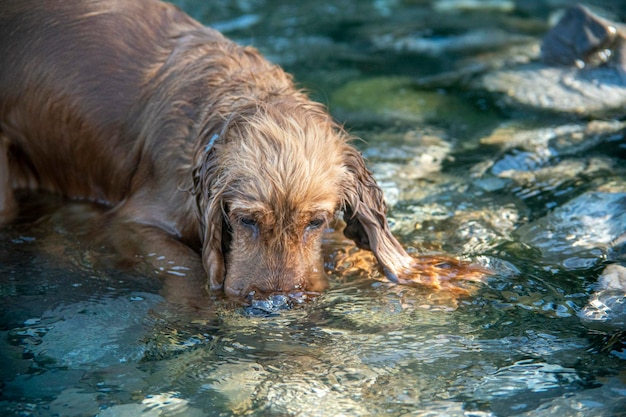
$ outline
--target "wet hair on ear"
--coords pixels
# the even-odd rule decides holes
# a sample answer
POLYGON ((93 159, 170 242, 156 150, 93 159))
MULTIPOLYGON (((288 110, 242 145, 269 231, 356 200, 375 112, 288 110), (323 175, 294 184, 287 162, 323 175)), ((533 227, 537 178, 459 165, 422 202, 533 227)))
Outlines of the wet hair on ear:
POLYGON ((376 257, 386 277, 393 282, 398 282, 400 275, 410 274, 411 267, 413 260, 407 253, 392 234, 386 219, 387 206, 381 189, 366 166, 363 158, 356 148, 346 145, 343 153, 344 157, 344 165, 348 174, 347 180, 343 186, 343 208, 345 225, 344 234, 355 242, 360 248, 372 251, 376 257))
POLYGON ((224 144, 231 123, 233 119, 232 115, 224 120, 218 121, 206 114, 208 122, 199 128, 197 134, 197 147, 195 151, 196 159, 192 170, 193 184, 192 192, 195 197, 196 214, 201 226, 200 231, 200 237, 202 244, 202 263, 208 275, 208 285, 210 290, 217 290, 223 288, 226 272, 225 254, 228 248, 230 238, 225 205, 223 196, 228 186, 226 176, 222 174, 223 167, 219 159, 217 149, 224 144))
POLYGON ((209 288, 213 290, 222 288, 225 274, 225 265, 222 242, 224 215, 220 196, 221 192, 219 188, 215 186, 219 171, 219 166, 216 160, 214 146, 218 136, 212 137, 213 145, 205 145, 193 169, 193 193, 195 197, 196 214, 201 224, 200 230, 202 245, 202 259, 203 265, 208 275, 209 288))

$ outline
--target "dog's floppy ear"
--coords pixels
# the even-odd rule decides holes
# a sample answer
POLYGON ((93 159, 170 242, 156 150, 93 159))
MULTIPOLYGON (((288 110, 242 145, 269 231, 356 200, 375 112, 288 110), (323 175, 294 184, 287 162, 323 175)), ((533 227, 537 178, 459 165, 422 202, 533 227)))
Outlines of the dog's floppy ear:
POLYGON ((214 147, 219 135, 214 134, 208 142, 200 151, 193 169, 193 190, 196 200, 197 215, 201 224, 202 256, 203 266, 208 276, 208 283, 211 290, 222 289, 225 277, 225 260, 223 234, 227 232, 225 225, 225 212, 222 195, 226 186, 219 182, 221 168, 217 161, 216 154, 214 147))
POLYGON ((399 282, 402 276, 410 275, 413 261, 390 231, 386 217, 387 207, 383 197, 383 193, 370 172, 366 167, 362 155, 353 147, 346 143, 343 153, 343 162, 348 174, 347 179, 343 187, 343 203, 344 219, 347 225, 343 232, 347 237, 355 241, 359 247, 372 251, 376 257, 386 277, 393 282, 399 282))

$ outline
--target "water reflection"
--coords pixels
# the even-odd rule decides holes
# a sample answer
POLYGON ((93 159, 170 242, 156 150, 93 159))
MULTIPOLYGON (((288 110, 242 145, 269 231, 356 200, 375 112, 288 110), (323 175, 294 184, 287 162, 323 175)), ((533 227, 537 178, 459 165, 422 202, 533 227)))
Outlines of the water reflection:
MULTIPOLYGON (((626 191, 623 114, 592 120, 514 105, 476 85, 495 71, 534 60, 549 18, 560 6, 548 1, 329 2, 300 2, 297 6, 261 1, 210 3, 189 0, 178 2, 205 22, 215 24, 240 42, 253 43, 311 88, 365 143, 358 143, 391 204, 390 226, 412 253, 473 259, 494 272, 487 280, 469 284, 465 295, 389 284, 373 266, 372 257, 348 246, 341 236, 329 234, 324 242, 331 289, 301 304, 285 295, 243 307, 217 297, 189 301, 202 291, 202 283, 187 281, 195 266, 154 251, 158 268, 148 268, 142 259, 119 259, 107 245, 94 245, 89 235, 102 218, 101 207, 83 203, 70 204, 48 195, 33 201, 21 222, 0 230, 0 343, 0 414, 44 416, 226 415, 559 416, 623 415, 626 405, 624 208, 626 191), (164 300, 173 294, 181 297, 172 303, 164 300)), ((594 8, 617 22, 626 16, 624 5, 594 0, 594 8)))

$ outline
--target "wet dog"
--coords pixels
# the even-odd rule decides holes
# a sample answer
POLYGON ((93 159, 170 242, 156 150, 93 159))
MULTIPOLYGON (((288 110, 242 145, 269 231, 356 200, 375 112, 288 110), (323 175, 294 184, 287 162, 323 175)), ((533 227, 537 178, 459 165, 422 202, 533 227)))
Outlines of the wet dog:
POLYGON ((348 135, 318 103, 311 101, 282 69, 269 63, 253 48, 239 46, 216 31, 201 25, 174 6, 154 0, 67 0, 56 2, 33 0, 1 0, 0 9, 0 223, 9 223, 17 213, 15 190, 43 190, 110 205, 109 217, 117 229, 143 230, 145 251, 173 250, 185 254, 200 252, 209 287, 237 297, 278 292, 321 291, 327 286, 321 254, 322 233, 337 213, 342 213, 346 223, 345 235, 374 254, 387 279, 400 283, 434 283, 420 275, 419 263, 407 254, 388 229, 384 196, 348 135))

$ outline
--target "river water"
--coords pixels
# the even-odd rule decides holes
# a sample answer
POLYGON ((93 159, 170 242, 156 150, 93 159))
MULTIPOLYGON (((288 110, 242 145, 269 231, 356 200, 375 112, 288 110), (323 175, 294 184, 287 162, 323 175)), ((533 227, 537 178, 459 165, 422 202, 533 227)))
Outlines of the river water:
MULTIPOLYGON (((101 260, 114 256, 86 240, 88 225, 103 212, 103 207, 49 196, 32 197, 20 222, 0 230, 0 414, 8 416, 209 416, 250 415, 303 416, 626 416, 626 127, 623 112, 600 114, 562 113, 515 103, 470 81, 508 65, 533 63, 542 37, 567 0, 506 1, 434 0, 350 0, 283 2, 264 0, 213 2, 181 0, 177 3, 198 19, 243 44, 250 44, 287 70, 353 132, 389 203, 391 228, 410 251, 426 255, 449 255, 480 264, 494 272, 465 297, 386 283, 369 260, 334 233, 326 238, 330 289, 313 301, 283 309, 280 299, 244 308, 219 299, 210 313, 195 314, 169 307, 161 296, 159 280, 137 268, 121 268, 101 260)), ((626 7, 608 0, 589 3, 596 11, 617 22, 626 19, 626 7)))

